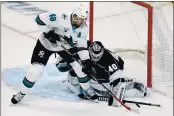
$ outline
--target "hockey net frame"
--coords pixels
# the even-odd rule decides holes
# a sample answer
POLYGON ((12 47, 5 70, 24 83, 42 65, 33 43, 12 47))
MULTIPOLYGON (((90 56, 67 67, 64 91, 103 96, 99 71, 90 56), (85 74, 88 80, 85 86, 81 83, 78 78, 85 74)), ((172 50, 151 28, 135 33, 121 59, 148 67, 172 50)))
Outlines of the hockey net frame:
MULTIPOLYGON (((126 49, 122 48, 118 49, 114 50, 116 49, 113 50, 114 53, 127 52, 135 52, 141 54, 146 55, 147 59, 147 86, 148 88, 152 88, 153 84, 152 83, 153 80, 151 79, 153 78, 152 75, 152 48, 153 42, 152 44, 153 40, 152 42, 153 36, 153 6, 149 4, 144 2, 139 2, 135 1, 131 3, 136 4, 147 9, 148 14, 148 18, 147 22, 148 20, 147 30, 148 28, 147 33, 147 51, 142 50, 138 49, 126 49), (147 55, 145 54, 149 54, 147 55)), ((94 2, 90 2, 89 5, 90 6, 89 9, 90 14, 89 21, 89 35, 90 41, 93 41, 94 40, 93 36, 94 26, 94 2)))

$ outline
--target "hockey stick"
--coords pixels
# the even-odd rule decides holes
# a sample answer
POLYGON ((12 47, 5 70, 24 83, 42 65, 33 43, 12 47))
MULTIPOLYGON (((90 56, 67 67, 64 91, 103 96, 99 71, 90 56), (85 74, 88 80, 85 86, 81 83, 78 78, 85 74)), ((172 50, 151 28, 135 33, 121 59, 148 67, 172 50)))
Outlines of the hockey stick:
MULTIPOLYGON (((123 103, 129 103, 136 104, 139 108, 140 106, 138 105, 146 105, 150 106, 163 107, 159 104, 155 104, 142 102, 131 101, 127 100, 123 100, 123 103)), ((99 96, 98 99, 100 101, 108 101, 109 99, 109 97, 103 96, 99 96)))
MULTIPOLYGON (((88 74, 91 76, 92 76, 93 79, 104 87, 110 94, 111 96, 112 94, 112 97, 116 99, 119 103, 127 109, 127 110, 137 112, 135 113, 139 113, 138 109, 134 109, 129 107, 129 106, 126 105, 112 93, 104 84, 99 82, 95 77, 96 76, 93 76, 88 70, 88 74)), ((59 41, 59 44, 68 54, 72 56, 73 60, 77 61, 83 68, 85 67, 81 64, 81 62, 74 58, 72 54, 68 51, 69 50, 65 48, 67 47, 64 47, 59 41)))
POLYGON ((159 104, 155 104, 149 103, 139 102, 126 100, 123 100, 124 103, 132 103, 138 105, 136 104, 141 105, 146 105, 150 106, 163 107, 159 104))

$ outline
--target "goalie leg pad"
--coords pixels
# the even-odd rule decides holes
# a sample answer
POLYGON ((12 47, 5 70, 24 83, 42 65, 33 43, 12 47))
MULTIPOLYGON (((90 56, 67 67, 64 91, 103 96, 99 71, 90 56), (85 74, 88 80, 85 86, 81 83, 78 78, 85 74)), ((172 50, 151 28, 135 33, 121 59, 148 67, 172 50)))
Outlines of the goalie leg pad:
POLYGON ((127 84, 126 88, 125 97, 143 97, 151 95, 150 94, 147 88, 143 83, 137 82, 131 82, 127 84))
MULTIPOLYGON (((123 83, 120 83, 120 84, 112 88, 111 89, 111 90, 115 95, 118 99, 120 99, 121 102, 124 96, 126 84, 126 82, 123 83)), ((108 103, 109 107, 110 106, 120 107, 121 105, 118 101, 111 96, 110 97, 108 103)))
POLYGON ((147 88, 143 83, 135 82, 134 87, 134 88, 138 90, 142 96, 143 97, 149 95, 149 93, 147 88))

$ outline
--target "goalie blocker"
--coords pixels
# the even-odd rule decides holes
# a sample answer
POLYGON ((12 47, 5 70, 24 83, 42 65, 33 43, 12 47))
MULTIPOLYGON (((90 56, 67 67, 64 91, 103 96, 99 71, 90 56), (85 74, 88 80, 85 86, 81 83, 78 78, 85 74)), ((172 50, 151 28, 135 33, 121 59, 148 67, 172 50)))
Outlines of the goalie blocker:
MULTIPOLYGON (((147 92, 148 94, 147 88, 144 84, 140 82, 136 82, 135 79, 128 78, 123 75, 124 66, 124 62, 121 57, 117 56, 114 57, 107 49, 105 49, 101 42, 97 41, 95 41, 90 45, 88 49, 89 51, 91 60, 92 68, 90 71, 97 79, 99 83, 95 81, 95 80, 91 78, 89 82, 90 82, 90 86, 95 92, 98 96, 104 96, 109 97, 109 101, 108 105, 111 106, 118 106, 122 105, 120 104, 114 99, 112 97, 107 90, 102 87, 100 83, 102 83, 110 90, 121 100, 124 98, 129 97, 143 97, 147 96, 147 92)), ((70 90, 72 91, 78 96, 82 98, 86 98, 86 95, 79 83, 77 76, 73 69, 70 69, 68 77, 66 83, 70 90)), ((67 62, 60 62, 60 64, 58 65, 59 69, 63 66, 67 66, 70 65, 65 63, 67 62), (59 65, 62 63, 66 64, 64 65, 59 65)))

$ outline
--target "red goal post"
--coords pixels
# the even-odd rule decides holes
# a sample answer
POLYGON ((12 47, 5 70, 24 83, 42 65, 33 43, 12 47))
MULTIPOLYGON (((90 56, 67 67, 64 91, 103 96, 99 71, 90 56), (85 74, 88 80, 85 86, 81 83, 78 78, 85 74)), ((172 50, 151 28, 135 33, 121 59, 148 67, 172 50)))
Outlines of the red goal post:
POLYGON ((147 58, 147 86, 151 88, 152 86, 152 34, 153 28, 152 30, 153 26, 152 27, 153 23, 153 17, 152 19, 153 11, 153 7, 150 5, 146 3, 142 2, 132 2, 134 3, 146 8, 147 8, 148 12, 148 29, 147 33, 148 31, 147 35, 148 34, 147 38, 148 36, 147 40, 148 42, 147 46, 148 44, 147 51, 147 55, 148 53, 147 58))

